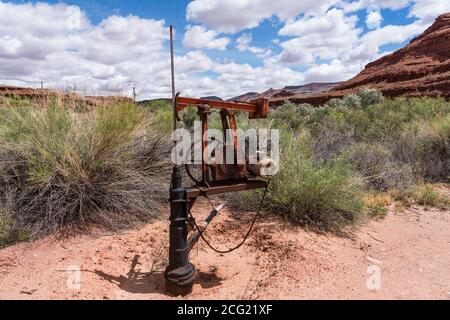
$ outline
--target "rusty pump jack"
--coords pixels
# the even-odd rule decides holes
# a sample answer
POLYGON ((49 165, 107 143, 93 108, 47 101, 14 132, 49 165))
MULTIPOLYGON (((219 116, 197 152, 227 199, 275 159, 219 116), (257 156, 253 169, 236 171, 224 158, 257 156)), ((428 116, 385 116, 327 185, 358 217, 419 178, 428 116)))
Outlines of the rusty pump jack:
POLYGON ((269 110, 269 101, 265 99, 260 99, 251 103, 233 102, 227 102, 181 97, 175 94, 174 66, 173 57, 173 41, 172 26, 170 28, 173 112, 173 130, 177 129, 178 113, 188 106, 196 106, 202 123, 202 152, 201 179, 195 179, 186 167, 187 173, 195 183, 195 187, 183 187, 181 167, 174 164, 172 175, 170 193, 169 264, 165 271, 165 277, 166 291, 175 295, 185 295, 191 292, 197 273, 195 268, 189 261, 189 252, 200 237, 204 239, 202 233, 205 228, 223 207, 223 204, 213 210, 203 223, 203 228, 194 223, 197 230, 188 239, 189 214, 197 198, 201 196, 206 197, 210 195, 262 188, 267 188, 268 182, 262 179, 258 179, 258 174, 252 173, 247 164, 238 164, 235 158, 234 164, 208 164, 205 158, 208 150, 208 142, 204 138, 204 134, 208 129, 208 118, 213 108, 219 110, 224 131, 230 128, 234 134, 233 148, 237 151, 236 124, 234 112, 242 112, 249 113, 249 119, 266 118, 269 110))

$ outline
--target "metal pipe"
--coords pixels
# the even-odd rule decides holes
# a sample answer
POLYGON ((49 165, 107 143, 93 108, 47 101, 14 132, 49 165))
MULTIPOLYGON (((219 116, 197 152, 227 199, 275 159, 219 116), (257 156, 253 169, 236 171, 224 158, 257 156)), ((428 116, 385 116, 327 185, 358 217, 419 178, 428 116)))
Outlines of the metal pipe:
POLYGON ((176 115, 177 110, 176 112, 175 94, 176 96, 175 89, 175 80, 174 59, 174 54, 173 33, 173 27, 171 24, 170 29, 170 44, 171 64, 171 71, 172 91, 172 96, 173 116, 172 124, 173 126, 173 131, 177 130, 176 129, 177 122, 176 115))
POLYGON ((201 232, 203 232, 210 223, 224 207, 226 205, 226 201, 221 204, 220 205, 213 209, 205 220, 198 226, 203 230, 198 230, 188 239, 188 243, 189 249, 190 251, 200 238, 201 232))
MULTIPOLYGON (((169 236, 170 240, 169 251, 169 264, 165 271, 165 283, 167 291, 175 295, 185 295, 192 291, 192 287, 195 281, 197 272, 195 268, 189 261, 189 247, 187 241, 187 223, 189 207, 186 189, 182 183, 182 175, 179 166, 174 164, 171 182, 170 197, 170 219, 169 236)), ((176 130, 176 114, 175 91, 174 57, 173 52, 173 29, 170 25, 171 77, 172 75, 172 100, 174 113, 173 116, 173 129, 176 130)))

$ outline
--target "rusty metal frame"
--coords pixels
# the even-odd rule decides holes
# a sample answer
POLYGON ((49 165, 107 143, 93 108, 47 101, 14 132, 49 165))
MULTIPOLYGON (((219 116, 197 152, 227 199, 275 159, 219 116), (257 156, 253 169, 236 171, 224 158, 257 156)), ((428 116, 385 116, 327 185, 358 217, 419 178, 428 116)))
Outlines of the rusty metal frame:
POLYGON ((269 100, 264 98, 255 100, 250 103, 244 102, 238 102, 220 101, 204 99, 189 98, 185 97, 177 96, 175 101, 176 107, 176 111, 179 112, 185 108, 189 106, 198 106, 207 105, 212 108, 226 110, 244 112, 249 113, 249 117, 252 119, 261 118, 266 118, 268 114, 269 110, 269 100))
MULTIPOLYGON (((238 149, 237 128, 234 112, 247 112, 250 119, 266 118, 269 111, 269 99, 258 99, 250 103, 238 102, 228 102, 180 97, 174 93, 173 42, 172 26, 170 30, 171 41, 173 108, 174 112, 173 119, 173 126, 175 131, 177 119, 179 121, 178 112, 189 106, 196 106, 202 123, 202 184, 192 188, 185 188, 182 183, 182 175, 178 166, 173 167, 172 180, 170 192, 170 227, 169 264, 165 271, 165 278, 166 290, 175 295, 185 295, 190 292, 195 281, 197 272, 195 268, 189 261, 189 252, 200 236, 200 230, 188 240, 189 228, 189 213, 198 197, 255 189, 267 187, 267 181, 251 180, 246 176, 242 178, 241 173, 231 175, 233 179, 226 180, 229 175, 220 175, 225 180, 209 179, 209 166, 204 159, 208 149, 208 142, 203 138, 208 129, 208 119, 212 109, 220 109, 223 130, 230 129, 234 131, 233 142, 236 158, 238 149)), ((213 211, 207 219, 208 224, 217 213, 213 211)))

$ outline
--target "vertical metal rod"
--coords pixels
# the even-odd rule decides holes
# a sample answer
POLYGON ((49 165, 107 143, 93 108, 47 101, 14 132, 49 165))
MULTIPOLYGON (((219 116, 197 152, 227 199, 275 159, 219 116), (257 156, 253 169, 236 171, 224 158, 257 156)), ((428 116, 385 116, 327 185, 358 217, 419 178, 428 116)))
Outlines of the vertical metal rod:
MULTIPOLYGON (((169 264, 165 271, 165 282, 167 291, 175 295, 185 295, 191 292, 197 273, 195 268, 189 261, 189 248, 187 236, 188 234, 187 222, 188 218, 189 202, 186 190, 182 184, 182 174, 179 166, 174 164, 171 182, 170 197, 170 215, 169 238, 170 242, 169 247, 169 264)), ((175 75, 174 70, 173 35, 173 26, 170 27, 171 72, 172 80, 173 127, 176 131, 175 75)))
POLYGON ((172 97, 173 117, 173 131, 177 130, 176 129, 176 124, 177 120, 176 119, 176 115, 175 90, 175 80, 174 59, 174 54, 173 33, 173 27, 171 24, 170 29, 170 42, 171 62, 171 71, 172 91, 172 97))

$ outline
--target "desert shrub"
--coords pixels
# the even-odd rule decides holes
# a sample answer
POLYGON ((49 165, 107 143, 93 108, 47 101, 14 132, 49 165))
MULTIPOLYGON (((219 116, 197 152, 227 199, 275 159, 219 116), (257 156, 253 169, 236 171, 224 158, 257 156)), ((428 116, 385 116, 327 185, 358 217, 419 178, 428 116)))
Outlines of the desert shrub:
MULTIPOLYGON (((329 101, 326 106, 317 108, 307 105, 295 105, 288 103, 271 112, 269 119, 264 125, 282 129, 282 149, 281 170, 273 179, 269 196, 273 211, 285 215, 294 221, 324 229, 347 223, 359 216, 360 195, 359 191, 369 194, 388 191, 389 197, 407 203, 414 201, 413 189, 415 184, 424 178, 431 180, 446 180, 449 174, 448 163, 450 157, 448 153, 448 119, 450 112, 450 103, 438 98, 410 98, 384 99, 378 91, 371 89, 363 89, 360 93, 329 101)), ((379 218, 387 213, 387 203, 380 200, 369 203, 364 199, 364 205, 369 216, 379 218)))
POLYGON ((17 229, 15 225, 14 221, 10 213, 3 207, 2 209, 0 206, 0 248, 17 242, 24 241, 28 239, 28 233, 24 230, 17 229))
POLYGON ((343 104, 349 108, 355 108, 353 109, 360 108, 361 108, 361 97, 357 94, 349 94, 343 97, 345 98, 342 99, 343 104))
POLYGON ((163 134, 168 134, 172 133, 173 129, 173 111, 170 103, 163 100, 159 100, 152 102, 149 106, 150 111, 152 115, 152 120, 151 118, 150 126, 156 131, 163 134))
POLYGON ((360 181, 352 175, 348 167, 342 162, 337 161, 319 165, 314 162, 309 144, 309 137, 307 131, 299 134, 291 132, 284 132, 282 139, 282 157, 280 170, 273 179, 268 196, 272 210, 281 214, 298 223, 322 230, 335 230, 356 220, 361 212, 362 206, 360 195, 360 181))
POLYGON ((388 207, 393 203, 393 199, 390 194, 384 193, 370 193, 363 197, 363 201, 364 205, 367 209, 369 217, 377 219, 384 218, 388 212, 388 207))
POLYGON ((0 96, 0 107, 29 107, 33 104, 32 103, 31 99, 25 97, 19 96, 14 96, 8 97, 4 96, 0 96))
POLYGON ((184 126, 186 129, 190 129, 194 127, 194 123, 195 121, 199 121, 199 118, 197 112, 197 108, 193 107, 189 107, 184 109, 181 116, 184 126))
POLYGON ((0 136, 1 147, 0 154, 0 203, 8 203, 6 208, 12 215, 16 229, 28 230, 32 236, 56 232, 68 226, 85 227, 95 223, 101 226, 114 229, 128 226, 140 221, 144 221, 157 214, 158 200, 162 199, 163 171, 167 166, 167 156, 170 149, 168 143, 147 129, 147 118, 144 111, 133 105, 123 104, 99 108, 89 113, 78 114, 53 101, 47 108, 10 109, 6 114, 0 136), (6 201, 8 195, 11 199, 6 201))
POLYGON ((417 204, 425 206, 434 207, 444 209, 448 208, 450 205, 450 200, 439 193, 433 187, 429 185, 425 185, 418 187, 415 191, 413 195, 417 203, 417 204))
POLYGON ((341 114, 334 113, 333 115, 328 116, 311 128, 310 130, 312 137, 311 147, 316 161, 321 162, 328 161, 341 154, 346 149, 350 147, 355 141, 353 128, 347 123, 341 114))
POLYGON ((342 99, 334 98, 332 99, 330 99, 324 106, 328 108, 335 109, 344 106, 342 99))
POLYGON ((304 122, 304 114, 300 114, 300 107, 292 103, 285 103, 269 114, 269 118, 276 127, 299 129, 304 122))
POLYGON ((362 108, 364 109, 372 105, 380 104, 383 100, 383 96, 379 90, 368 88, 364 88, 359 92, 358 96, 360 97, 360 103, 362 108))
POLYGON ((386 191, 394 188, 402 190, 407 189, 414 181, 414 176, 411 167, 406 164, 392 161, 392 156, 390 151, 385 145, 378 143, 360 143, 352 146, 347 150, 344 156, 355 171, 359 172, 373 190, 386 191))
POLYGON ((418 134, 417 149, 419 160, 418 159, 419 170, 425 178, 431 181, 448 181, 450 176, 450 115, 422 125, 418 134))

